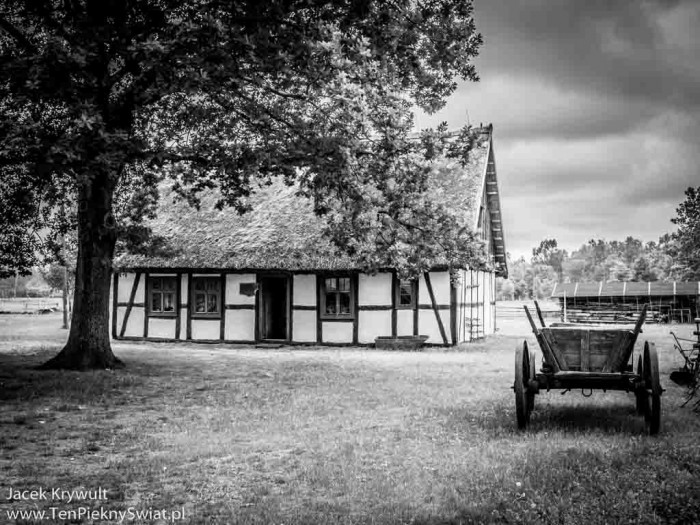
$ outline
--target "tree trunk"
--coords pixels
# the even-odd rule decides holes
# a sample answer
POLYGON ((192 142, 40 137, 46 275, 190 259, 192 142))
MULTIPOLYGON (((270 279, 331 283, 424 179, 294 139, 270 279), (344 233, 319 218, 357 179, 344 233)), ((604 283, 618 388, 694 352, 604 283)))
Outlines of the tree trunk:
POLYGON ((46 369, 102 369, 120 367, 124 364, 114 356, 110 345, 109 301, 112 266, 116 237, 116 233, 112 208, 114 185, 107 175, 94 175, 82 180, 79 190, 78 229, 78 252, 73 305, 73 312, 68 341, 60 353, 39 368, 46 369))
POLYGON ((62 298, 63 324, 62 329, 68 329, 68 275, 67 268, 65 265, 63 268, 63 277, 62 298))

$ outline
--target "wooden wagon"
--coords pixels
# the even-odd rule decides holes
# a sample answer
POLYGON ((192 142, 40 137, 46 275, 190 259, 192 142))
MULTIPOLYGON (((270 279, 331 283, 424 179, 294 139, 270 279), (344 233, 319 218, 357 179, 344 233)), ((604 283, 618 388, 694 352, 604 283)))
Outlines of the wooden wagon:
POLYGON ((522 429, 526 427, 534 407, 535 395, 544 390, 548 391, 552 389, 615 390, 630 392, 635 394, 637 412, 644 416, 649 434, 656 434, 660 427, 660 397, 662 393, 659 373, 658 358, 654 343, 645 342, 642 353, 638 356, 636 370, 632 366, 633 349, 646 317, 646 305, 633 328, 557 323, 546 326, 537 302, 534 302, 541 327, 537 326, 528 308, 524 306, 526 314, 542 352, 542 367, 538 373, 535 369, 535 353, 529 350, 526 342, 516 347, 515 364, 515 389, 517 424, 522 429))

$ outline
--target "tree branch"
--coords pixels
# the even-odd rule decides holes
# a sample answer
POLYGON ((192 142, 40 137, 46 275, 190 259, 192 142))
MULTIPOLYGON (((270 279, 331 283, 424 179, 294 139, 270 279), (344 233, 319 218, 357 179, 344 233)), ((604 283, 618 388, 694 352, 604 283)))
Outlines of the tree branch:
POLYGON ((285 98, 290 98, 296 100, 306 100, 307 96, 302 95, 293 93, 288 93, 277 89, 273 87, 268 84, 261 82, 255 80, 241 75, 240 79, 248 83, 249 84, 267 91, 278 96, 285 98))
POLYGON ((37 49, 25 35, 15 27, 7 20, 3 17, 0 17, 0 28, 4 30, 8 34, 16 41, 27 51, 31 53, 36 53, 37 49))

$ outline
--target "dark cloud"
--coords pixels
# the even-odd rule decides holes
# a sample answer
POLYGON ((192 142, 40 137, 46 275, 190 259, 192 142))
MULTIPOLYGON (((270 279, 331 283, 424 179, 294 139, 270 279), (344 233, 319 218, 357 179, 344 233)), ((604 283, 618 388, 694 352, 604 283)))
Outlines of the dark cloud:
POLYGON ((696 34, 700 23, 700 1, 594 0, 476 0, 475 13, 477 25, 486 42, 476 64, 482 82, 461 84, 443 111, 433 116, 418 114, 418 127, 427 127, 446 120, 451 127, 493 122, 507 249, 517 255, 529 255, 541 239, 554 237, 568 249, 576 248, 591 238, 624 239, 628 234, 649 242, 674 229, 670 221, 688 186, 700 186, 700 39, 696 34))
POLYGON ((578 0, 513 2, 508 0, 481 0, 476 3, 476 23, 486 38, 482 56, 476 63, 483 78, 505 71, 520 78, 545 76, 554 85, 578 91, 588 90, 607 95, 683 107, 700 105, 700 91, 694 88, 700 79, 700 39, 695 37, 700 20, 700 3, 695 0, 684 2, 625 0, 582 1, 578 0))

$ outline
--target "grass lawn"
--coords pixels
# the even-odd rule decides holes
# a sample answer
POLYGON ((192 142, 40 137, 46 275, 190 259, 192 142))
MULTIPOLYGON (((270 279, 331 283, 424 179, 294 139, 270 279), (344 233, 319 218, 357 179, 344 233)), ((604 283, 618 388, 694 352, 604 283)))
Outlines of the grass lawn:
MULTIPOLYGON (((59 330, 60 313, 43 316, 0 316, 0 523, 13 522, 6 512, 24 509, 59 510, 152 511, 150 516, 129 523, 158 523, 156 510, 185 511, 181 523, 342 524, 555 523, 592 525, 602 523, 700 523, 700 416, 681 406, 684 390, 667 380, 669 373, 680 365, 666 327, 648 326, 640 337, 658 343, 663 386, 661 434, 646 437, 643 420, 635 414, 633 394, 596 392, 589 398, 555 391, 538 395, 529 431, 516 431, 512 389, 514 347, 525 337, 536 348, 534 337, 517 327, 479 343, 447 351, 435 349, 419 353, 382 352, 366 349, 288 348, 275 350, 207 345, 114 343, 115 353, 129 365, 125 370, 83 373, 35 371, 31 368, 54 354, 67 333, 59 330), (107 490, 107 499, 8 501, 9 489, 107 490)), ((70 523, 111 523, 82 517, 70 523)), ((689 335, 691 326, 672 326, 676 332, 689 335)), ((31 519, 17 523, 50 523, 59 521, 31 519)))

